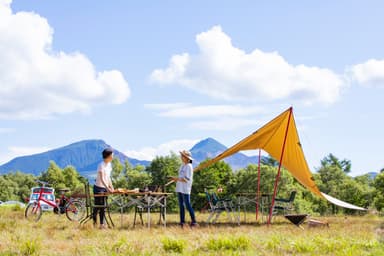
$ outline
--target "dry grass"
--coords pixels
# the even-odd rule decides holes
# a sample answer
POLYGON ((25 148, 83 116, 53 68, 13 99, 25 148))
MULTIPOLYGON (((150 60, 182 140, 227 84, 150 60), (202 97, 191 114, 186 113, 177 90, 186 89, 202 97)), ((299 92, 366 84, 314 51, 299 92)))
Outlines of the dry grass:
MULTIPOLYGON (((223 223, 215 226, 202 225, 194 230, 188 228, 182 229, 176 225, 177 215, 169 215, 170 224, 166 229, 155 224, 159 215, 153 214, 153 225, 150 230, 140 225, 132 229, 132 214, 124 216, 124 228, 120 228, 120 214, 113 215, 115 223, 118 228, 107 230, 94 229, 91 223, 81 227, 75 223, 69 222, 65 217, 44 213, 39 223, 30 223, 23 218, 23 212, 19 210, 0 208, 0 255, 154 255, 284 255, 384 255, 383 232, 380 228, 382 220, 376 216, 354 217, 337 217, 319 218, 330 223, 330 228, 309 228, 304 225, 304 231, 286 222, 281 218, 275 219, 276 223, 271 226, 260 225, 255 223, 248 223, 240 226, 234 226, 223 223)), ((205 220, 207 215, 198 215, 198 220, 205 220)), ((249 214, 248 219, 254 219, 253 215, 249 214)), ((221 220, 225 223, 226 219, 224 215, 221 220)))

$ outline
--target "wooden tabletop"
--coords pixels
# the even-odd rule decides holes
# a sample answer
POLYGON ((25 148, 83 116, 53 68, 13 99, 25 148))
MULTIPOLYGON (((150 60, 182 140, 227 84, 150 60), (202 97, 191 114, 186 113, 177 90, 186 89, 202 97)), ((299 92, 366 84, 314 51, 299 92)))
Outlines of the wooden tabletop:
MULTIPOLYGON (((239 196, 257 196, 257 193, 237 193, 234 195, 239 196)), ((273 194, 265 193, 261 193, 258 195, 263 196, 270 196, 273 194)))
POLYGON ((171 195, 174 193, 164 192, 150 192, 152 191, 144 192, 133 192, 129 191, 125 192, 121 192, 117 191, 118 192, 113 192, 108 194, 115 195, 160 195, 158 196, 165 195, 171 195))

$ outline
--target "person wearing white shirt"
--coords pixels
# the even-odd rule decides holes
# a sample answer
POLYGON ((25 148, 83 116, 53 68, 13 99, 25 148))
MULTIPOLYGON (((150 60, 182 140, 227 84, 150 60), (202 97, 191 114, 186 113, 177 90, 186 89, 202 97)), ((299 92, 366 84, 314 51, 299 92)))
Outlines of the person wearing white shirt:
POLYGON ((193 179, 193 170, 192 163, 193 159, 191 153, 188 151, 184 150, 180 152, 183 164, 179 170, 178 177, 173 178, 176 183, 176 192, 178 196, 178 199, 180 211, 180 224, 182 228, 185 224, 185 206, 189 212, 191 219, 191 227, 196 226, 197 224, 194 211, 191 205, 190 195, 192 187, 193 179))
MULTIPOLYGON (((109 148, 103 150, 102 154, 103 160, 98 166, 96 182, 93 189, 94 195, 110 192, 114 191, 113 185, 111 179, 112 165, 111 163, 113 159, 113 150, 109 148)), ((106 228, 104 223, 105 217, 105 208, 94 207, 93 218, 95 226, 97 222, 97 216, 99 213, 100 223, 100 229, 106 228)), ((95 196, 95 205, 105 205, 105 201, 108 198, 101 196, 95 196)))

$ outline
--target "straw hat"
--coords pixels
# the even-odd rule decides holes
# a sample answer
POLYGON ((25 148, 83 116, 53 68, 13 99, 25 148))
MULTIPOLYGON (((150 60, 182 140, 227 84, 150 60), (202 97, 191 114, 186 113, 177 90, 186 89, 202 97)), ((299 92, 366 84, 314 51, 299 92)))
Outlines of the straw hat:
POLYGON ((180 154, 185 157, 188 158, 188 159, 193 161, 194 159, 193 160, 192 155, 190 151, 184 150, 179 152, 181 153, 180 154))

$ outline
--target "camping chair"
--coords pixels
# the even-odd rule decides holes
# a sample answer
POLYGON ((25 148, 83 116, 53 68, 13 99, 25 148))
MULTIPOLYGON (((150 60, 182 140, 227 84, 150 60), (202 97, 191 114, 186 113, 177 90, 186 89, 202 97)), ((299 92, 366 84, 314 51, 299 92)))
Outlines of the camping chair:
POLYGON ((205 189, 206 198, 209 206, 209 210, 210 214, 207 220, 207 223, 216 223, 217 220, 222 212, 226 211, 227 213, 228 219, 231 223, 233 221, 230 213, 234 213, 234 209, 233 204, 231 199, 219 199, 215 193, 209 193, 207 189, 205 189))
MULTIPOLYGON (((236 218, 235 216, 237 205, 236 203, 236 206, 231 198, 219 198, 215 192, 213 192, 212 195, 214 201, 221 202, 226 209, 229 218, 232 223, 233 220, 234 222, 236 218), (232 213, 233 219, 232 221, 231 215, 232 213)), ((239 219, 238 217, 238 221, 239 223, 239 219)))
POLYGON ((275 200, 275 204, 273 210, 273 214, 277 214, 280 210, 281 213, 282 211, 285 216, 288 213, 292 212, 294 210, 294 206, 293 204, 297 193, 296 191, 292 191, 289 198, 288 199, 280 198, 276 198, 275 200))
POLYGON ((110 207, 108 204, 108 200, 106 197, 103 205, 95 205, 94 200, 95 199, 91 197, 90 189, 90 185, 88 181, 83 185, 85 185, 86 205, 87 211, 87 215, 80 222, 80 224, 84 224, 91 220, 93 221, 93 213, 96 208, 105 208, 105 220, 109 228, 113 228, 114 226, 110 213, 110 207))

